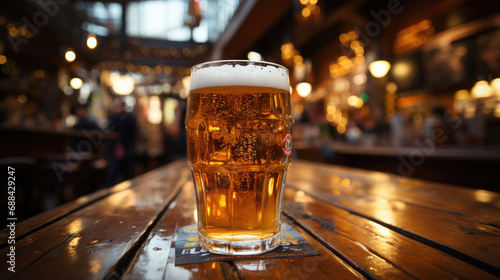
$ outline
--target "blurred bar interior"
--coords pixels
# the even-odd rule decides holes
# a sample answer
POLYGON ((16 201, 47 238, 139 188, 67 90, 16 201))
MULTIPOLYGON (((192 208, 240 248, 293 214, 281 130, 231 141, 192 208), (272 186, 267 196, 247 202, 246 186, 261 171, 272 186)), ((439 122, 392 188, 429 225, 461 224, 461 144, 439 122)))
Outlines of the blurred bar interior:
POLYGON ((190 67, 204 61, 222 59, 266 60, 287 66, 290 72, 294 119, 294 154, 297 158, 385 172, 427 180, 499 192, 497 174, 500 163, 500 1, 461 0, 380 1, 274 0, 100 0, 20 0, 3 2, 0 12, 0 102, 1 166, 15 166, 17 171, 18 200, 23 216, 28 217, 99 189, 139 175, 186 155, 184 117, 189 86, 190 67))

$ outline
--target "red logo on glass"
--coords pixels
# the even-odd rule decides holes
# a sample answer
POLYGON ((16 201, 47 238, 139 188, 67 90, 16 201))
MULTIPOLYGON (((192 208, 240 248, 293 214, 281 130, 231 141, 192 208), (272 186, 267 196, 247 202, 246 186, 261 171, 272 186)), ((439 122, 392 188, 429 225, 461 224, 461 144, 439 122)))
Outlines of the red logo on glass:
POLYGON ((284 153, 288 156, 290 156, 292 152, 292 138, 291 134, 287 134, 283 141, 283 147, 284 153))

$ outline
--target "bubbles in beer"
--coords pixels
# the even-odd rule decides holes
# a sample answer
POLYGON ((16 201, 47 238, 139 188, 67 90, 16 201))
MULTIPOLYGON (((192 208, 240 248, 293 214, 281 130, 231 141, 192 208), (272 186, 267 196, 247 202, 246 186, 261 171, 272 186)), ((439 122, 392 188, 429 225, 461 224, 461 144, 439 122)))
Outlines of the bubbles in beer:
POLYGON ((199 108, 188 108, 186 123, 188 138, 188 159, 193 167, 200 205, 200 212, 205 218, 200 220, 200 230, 205 236, 213 238, 227 238, 236 240, 242 236, 255 235, 255 239, 266 238, 275 235, 279 228, 279 205, 286 172, 291 159, 283 151, 283 141, 287 135, 291 133, 292 120, 289 107, 289 92, 271 87, 230 87, 204 88, 191 91, 188 106, 199 106, 199 108))
POLYGON ((245 137, 238 145, 235 150, 235 157, 242 159, 247 162, 250 161, 254 162, 257 156, 257 150, 256 146, 255 135, 251 135, 246 137, 245 137))

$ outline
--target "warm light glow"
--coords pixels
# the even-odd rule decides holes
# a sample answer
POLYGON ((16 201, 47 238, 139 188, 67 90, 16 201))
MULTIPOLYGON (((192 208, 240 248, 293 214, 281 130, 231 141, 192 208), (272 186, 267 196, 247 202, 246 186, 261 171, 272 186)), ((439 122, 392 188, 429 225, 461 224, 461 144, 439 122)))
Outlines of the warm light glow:
POLYGON ((500 104, 497 104, 494 109, 494 116, 498 118, 500 118, 500 104))
POLYGON ((349 40, 353 41, 354 40, 358 37, 358 32, 354 30, 351 31, 347 33, 349 40))
POLYGON ((345 33, 342 33, 339 37, 339 39, 341 43, 345 43, 349 40, 349 36, 345 33))
POLYGON ((65 119, 65 121, 64 122, 67 127, 73 127, 76 123, 77 121, 77 117, 74 115, 68 115, 65 119))
POLYGON ((364 64, 365 60, 364 53, 364 46, 363 42, 357 40, 358 35, 357 31, 354 30, 347 33, 342 33, 339 37, 340 42, 351 49, 355 55, 354 57, 349 55, 344 55, 337 58, 336 63, 334 62, 329 65, 329 70, 331 78, 336 78, 344 76, 354 71, 356 65, 364 64))
POLYGON ((297 114, 301 114, 304 110, 304 109, 303 105, 299 104, 298 104, 294 106, 294 110, 297 114))
POLYGON ((6 56, 2 55, 0 55, 0 64, 4 64, 8 61, 7 60, 6 56))
POLYGON ((88 48, 93 49, 97 46, 97 40, 95 35, 93 34, 89 34, 87 40, 87 44, 88 48))
POLYGON ((475 104, 472 102, 468 102, 467 104, 466 102, 464 116, 466 118, 471 118, 475 116, 476 109, 477 109, 475 104))
POLYGON ((353 80, 354 84, 359 85, 361 85, 365 83, 367 79, 366 75, 363 73, 359 74, 358 74, 353 77, 353 80))
POLYGON ((152 124, 160 124, 162 120, 162 113, 160 107, 160 100, 158 96, 154 95, 155 96, 151 96, 149 104, 148 117, 148 122, 152 124))
POLYGON ((394 46, 394 52, 397 54, 413 49, 427 42, 434 32, 435 30, 430 20, 423 20, 423 21, 408 27, 398 32, 395 39, 394 46))
POLYGON ((330 114, 334 114, 336 112, 336 108, 335 106, 330 104, 330 105, 327 106, 327 112, 330 114))
POLYGON ((306 18, 310 16, 311 14, 311 12, 309 8, 305 7, 303 8, 301 13, 304 18, 306 18))
POLYGON ((353 95, 349 97, 347 101, 350 106, 360 109, 364 104, 363 100, 357 96, 353 95))
POLYGON ((370 72, 373 76, 377 78, 381 78, 385 76, 389 70, 391 66, 389 62, 388 61, 380 60, 379 61, 375 61, 371 63, 370 62, 369 68, 370 72))
MULTIPOLYGON (((193 212, 193 216, 195 223, 196 225, 198 221, 198 216, 197 209, 194 209, 193 212)), ((215 263, 214 261, 213 265, 214 267, 215 263)))
POLYGON ((386 91, 390 93, 395 93, 397 90, 398 89, 396 84, 393 82, 391 82, 387 84, 386 87, 386 91))
POLYGON ((26 103, 27 100, 27 96, 24 94, 20 94, 22 95, 19 95, 17 99, 19 103, 23 104, 26 103))
POLYGON ((495 91, 497 95, 500 95, 500 78, 496 78, 491 81, 491 86, 495 91))
POLYGON ((354 50, 360 46, 359 41, 355 40, 351 42, 350 45, 351 49, 354 50))
POLYGON ((302 82, 304 83, 300 83, 296 86, 296 90, 298 94, 298 95, 304 98, 308 96, 311 92, 312 88, 311 84, 306 82, 302 82))
POLYGON ((76 55, 74 51, 71 49, 67 49, 65 54, 65 58, 68 62, 72 62, 76 59, 76 55))
POLYGON ((179 93, 179 97, 183 99, 187 99, 189 92, 185 89, 181 89, 179 93))
POLYGON ((488 203, 492 201, 494 196, 493 193, 490 192, 485 190, 478 190, 474 192, 475 199, 480 202, 487 203, 488 203))
POLYGON ((342 126, 346 126, 347 124, 347 119, 343 117, 340 117, 339 121, 338 119, 338 124, 342 126))
POLYGON ((274 178, 270 178, 268 186, 268 193, 270 197, 272 196, 274 189, 274 178))
POLYGON ((262 59, 261 53, 260 55, 259 53, 252 51, 250 51, 247 55, 248 59, 252 61, 261 61, 262 59))
POLYGON ((135 83, 133 78, 125 75, 116 75, 111 79, 112 87, 112 88, 116 94, 121 95, 129 95, 134 89, 135 83))
POLYGON ((356 103, 357 105, 357 98, 358 100, 357 96, 352 95, 352 96, 349 97, 347 101, 350 106, 355 106, 356 103))
POLYGON ((82 80, 79 78, 75 78, 77 77, 70 79, 70 85, 73 89, 77 90, 81 88, 83 84, 82 80))
POLYGON ((175 120, 175 113, 178 106, 178 102, 176 99, 172 98, 166 98, 165 102, 164 103, 164 109, 165 123, 168 124, 173 124, 175 120))
POLYGON ((219 201, 219 206, 222 207, 226 207, 226 197, 225 195, 221 195, 219 201))
POLYGON ((298 54, 298 51, 296 50, 291 42, 288 42, 281 46, 281 55, 283 60, 285 64, 290 65, 294 64, 293 63, 293 57, 298 54))
POLYGON ((460 91, 455 92, 455 94, 454 98, 457 100, 464 100, 468 98, 469 96, 469 91, 464 89, 462 90, 458 90, 460 91))
POLYGON ((492 96, 492 90, 487 81, 481 80, 483 81, 478 81, 471 90, 471 95, 475 98, 484 98, 492 96))
POLYGON ((18 29, 17 29, 14 27, 8 29, 9 33, 10 36, 13 37, 17 37, 19 33, 18 29))
MULTIPOLYGON (((302 63, 295 63, 293 67, 293 72, 295 80, 300 81, 300 80, 304 80, 306 75, 306 69, 304 64, 302 63)), ((294 59, 295 61, 295 58, 294 59)))
POLYGON ((36 78, 41 79, 43 79, 45 76, 45 72, 43 70, 39 69, 40 70, 36 70, 34 74, 36 78))
POLYGON ((295 64, 303 64, 303 57, 300 55, 295 55, 293 58, 294 65, 295 64))
POLYGON ((182 79, 182 83, 184 87, 188 92, 190 88, 190 76, 187 76, 182 79))
POLYGON ((343 187, 350 187, 348 186, 352 183, 351 182, 348 178, 343 179, 340 183, 340 185, 343 187))
POLYGON ((408 77, 411 72, 411 66, 409 63, 405 62, 399 62, 395 64, 393 69, 393 73, 395 77, 402 78, 408 77))

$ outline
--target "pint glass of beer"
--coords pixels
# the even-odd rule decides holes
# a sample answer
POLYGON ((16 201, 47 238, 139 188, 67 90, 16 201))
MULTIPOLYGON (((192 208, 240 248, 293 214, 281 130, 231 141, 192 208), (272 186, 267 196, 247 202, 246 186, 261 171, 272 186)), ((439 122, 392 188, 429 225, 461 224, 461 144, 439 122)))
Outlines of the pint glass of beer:
POLYGON ((274 63, 234 60, 232 61, 217 61, 200 64, 192 67, 186 119, 188 159, 194 179, 196 191, 199 237, 199 241, 203 248, 213 253, 233 255, 243 255, 258 254, 272 250, 280 244, 281 204, 286 175, 291 160, 292 142, 291 132, 293 120, 291 113, 288 70, 284 67, 274 63))

